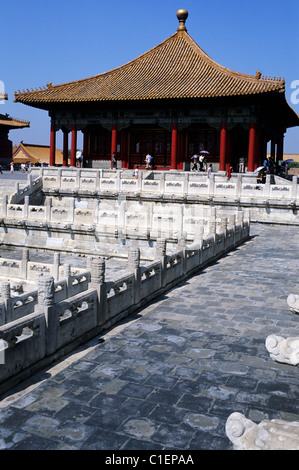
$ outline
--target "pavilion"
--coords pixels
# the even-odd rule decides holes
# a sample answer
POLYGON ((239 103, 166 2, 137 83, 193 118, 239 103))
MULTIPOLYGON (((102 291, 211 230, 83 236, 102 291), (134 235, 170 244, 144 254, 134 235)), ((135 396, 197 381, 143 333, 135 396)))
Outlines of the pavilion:
POLYGON ((83 167, 109 167, 114 151, 123 168, 143 167, 146 153, 153 155, 156 169, 187 169, 191 156, 204 150, 209 152, 208 161, 213 163, 215 170, 224 171, 227 164, 231 164, 236 172, 240 157, 244 157, 247 171, 252 172, 267 155, 267 144, 271 141, 271 154, 275 161, 282 159, 284 134, 287 128, 299 126, 299 118, 285 99, 285 79, 264 77, 260 72, 250 75, 232 71, 213 61, 195 42, 187 32, 186 23, 188 12, 180 9, 177 13, 179 24, 177 32, 161 43, 130 62, 107 72, 92 77, 58 85, 49 84, 38 90, 15 92, 15 101, 48 111, 51 119, 50 142, 50 165, 55 165, 56 132, 60 130, 64 133, 63 165, 67 166, 68 136, 71 132, 71 166, 76 166, 77 131, 83 132, 83 167))
POLYGON ((30 122, 18 119, 12 117, 7 114, 0 114, 0 161, 1 165, 9 165, 12 160, 13 148, 12 142, 9 139, 9 131, 15 129, 19 129, 27 127, 30 127, 30 122))

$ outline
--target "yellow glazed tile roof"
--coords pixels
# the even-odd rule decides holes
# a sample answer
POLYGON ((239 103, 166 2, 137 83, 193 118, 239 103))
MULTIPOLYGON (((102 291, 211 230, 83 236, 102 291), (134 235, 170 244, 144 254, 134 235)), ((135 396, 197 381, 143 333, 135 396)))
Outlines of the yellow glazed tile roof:
POLYGON ((12 117, 7 114, 4 115, 0 114, 0 126, 5 126, 11 129, 22 128, 26 127, 30 127, 30 123, 31 122, 18 119, 12 117))
MULTIPOLYGON (((45 163, 49 164, 50 158, 50 146, 28 144, 21 142, 20 143, 13 153, 13 161, 16 163, 22 163, 28 161, 32 163, 45 163)), ((56 164, 63 164, 63 154, 59 149, 55 148, 55 160, 56 164)))
POLYGON ((42 89, 15 93, 15 101, 38 107, 59 103, 98 102, 109 101, 129 101, 221 97, 230 96, 260 94, 276 91, 285 92, 285 83, 284 79, 263 78, 259 72, 254 75, 248 75, 232 71, 220 65, 211 59, 196 43, 187 32, 178 30, 177 32, 155 47, 128 63, 110 71, 89 78, 58 85, 49 84, 42 89))

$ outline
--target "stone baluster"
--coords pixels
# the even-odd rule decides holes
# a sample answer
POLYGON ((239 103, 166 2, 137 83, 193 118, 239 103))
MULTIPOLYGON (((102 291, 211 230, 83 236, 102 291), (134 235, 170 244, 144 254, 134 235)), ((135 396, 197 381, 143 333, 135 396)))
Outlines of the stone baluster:
POLYGON ((184 181, 183 192, 184 196, 187 196, 188 195, 189 187, 189 174, 188 172, 184 174, 184 181))
POLYGON ((24 220, 27 220, 28 219, 29 207, 29 196, 25 196, 24 199, 24 207, 23 216, 24 220))
POLYGON ((88 260, 88 266, 90 267, 91 279, 89 285, 89 287, 97 290, 98 303, 97 308, 97 324, 100 325, 104 324, 107 319, 108 321, 108 316, 107 293, 107 289, 105 279, 105 259, 98 257, 93 257, 88 260))
POLYGON ((100 223, 99 216, 100 210, 100 206, 101 200, 99 199, 97 199, 94 204, 94 224, 96 224, 96 225, 100 223))
POLYGON ((71 265, 69 264, 65 264, 63 267, 64 278, 66 279, 67 291, 67 297, 73 296, 72 295, 72 287, 71 270, 71 265))
POLYGON ((9 196, 5 195, 1 198, 1 217, 6 218, 7 214, 8 197, 9 196))
POLYGON ((57 169, 57 176, 56 185, 56 189, 59 190, 61 189, 61 183, 63 167, 61 167, 57 169))
POLYGON ((39 275, 38 278, 38 302, 34 310, 38 313, 43 312, 45 316, 46 326, 46 354, 49 355, 56 351, 57 337, 57 332, 59 320, 59 316, 55 307, 55 298, 54 277, 47 275, 39 275))
POLYGON ((227 248, 227 233, 228 221, 226 217, 222 217, 220 220, 220 225, 219 223, 220 231, 220 232, 224 234, 224 246, 226 250, 227 248))
POLYGON ((217 227, 216 214, 216 208, 213 206, 212 206, 210 211, 209 226, 209 237, 210 235, 213 239, 213 254, 215 254, 216 240, 217 227))
POLYGON ((166 239, 158 238, 156 241, 155 255, 155 259, 160 259, 161 261, 161 287, 164 287, 166 283, 167 260, 166 247, 166 239))
POLYGON ((137 191, 140 192, 142 191, 142 183, 143 175, 142 171, 140 171, 138 172, 137 185, 137 191))
POLYGON ((242 174, 237 174, 237 178, 236 185, 235 190, 236 188, 235 196, 237 200, 239 200, 241 196, 242 190, 242 174))
POLYGON ((79 190, 80 188, 81 176, 81 172, 82 172, 81 168, 77 168, 76 171, 76 188, 74 189, 79 190))
POLYGON ((53 275, 55 280, 57 281, 59 280, 59 276, 60 258, 60 253, 58 252, 59 253, 54 253, 53 268, 53 275))
POLYGON ((298 179, 297 175, 294 175, 292 179, 292 183, 291 196, 293 202, 296 202, 296 200, 298 192, 298 184, 297 179, 298 179))
POLYGON ((72 224, 74 223, 75 213, 75 198, 72 198, 70 204, 70 223, 72 224))
POLYGON ((46 199, 46 221, 49 222, 51 221, 51 216, 52 202, 52 198, 50 197, 46 199))
POLYGON ((187 261, 186 258, 186 251, 187 243, 186 238, 187 236, 186 232, 182 232, 178 233, 178 250, 182 252, 183 257, 182 264, 182 274, 183 276, 186 272, 187 271, 186 266, 187 261))
POLYGON ((244 225, 244 215, 243 211, 238 211, 237 214, 236 219, 237 217, 237 225, 240 225, 241 226, 241 230, 243 231, 244 225))
POLYGON ((164 194, 165 188, 165 172, 162 171, 160 175, 160 194, 164 194))
POLYGON ((266 175, 266 183, 264 184, 264 188, 263 193, 266 199, 269 199, 270 197, 270 187, 271 175, 266 175))
POLYGON ((140 251, 139 247, 131 246, 128 251, 128 268, 129 272, 133 272, 134 276, 134 301, 135 305, 139 303, 141 298, 141 279, 140 256, 140 251))
POLYGON ((10 322, 14 320, 13 315, 12 300, 10 294, 10 283, 8 282, 2 282, 1 285, 1 293, 2 301, 4 302, 5 306, 5 324, 10 322))
POLYGON ((27 279, 28 271, 29 252, 29 249, 25 247, 22 250, 22 251, 21 270, 23 279, 27 279))
POLYGON ((117 170, 116 179, 116 188, 115 188, 118 193, 121 189, 121 170, 117 170))
POLYGON ((209 197, 213 197, 214 196, 215 180, 215 176, 212 172, 210 179, 209 180, 209 188, 208 186, 209 197))
POLYGON ((202 263, 202 250, 204 234, 204 229, 203 225, 198 225, 198 223, 195 227, 194 242, 197 246, 198 244, 198 265, 201 265, 202 263))

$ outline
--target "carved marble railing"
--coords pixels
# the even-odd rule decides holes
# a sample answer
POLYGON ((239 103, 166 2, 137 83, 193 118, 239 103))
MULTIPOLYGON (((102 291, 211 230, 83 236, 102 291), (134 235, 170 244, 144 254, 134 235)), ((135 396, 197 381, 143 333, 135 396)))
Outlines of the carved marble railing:
MULTIPOLYGON (((2 302, 0 302, 0 356, 4 352, 5 364, 0 367, 0 392, 8 388, 12 381, 20 380, 24 375, 28 376, 31 367, 37 368, 39 360, 43 365, 53 355, 63 355, 65 351, 94 336, 104 329, 109 327, 125 316, 139 308, 185 279, 197 270, 201 269, 224 254, 230 249, 247 240, 249 235, 249 226, 247 222, 240 226, 236 225, 234 231, 240 230, 241 237, 234 237, 234 244, 227 247, 223 242, 221 253, 217 247, 218 242, 214 236, 200 239, 189 248, 183 239, 179 241, 178 252, 166 255, 166 239, 157 239, 155 249, 155 260, 147 266, 140 266, 140 249, 135 246, 129 247, 127 273, 114 281, 105 282, 105 261, 100 258, 92 258, 89 262, 89 270, 72 276, 69 268, 65 270, 65 278, 55 282, 53 276, 41 273, 37 278, 38 288, 32 292, 12 299, 8 282, 2 287, 2 302)), ((225 233, 221 238, 225 238, 225 233)))
POLYGON ((266 184, 257 184, 255 174, 234 174, 229 182, 225 175, 220 173, 212 174, 212 178, 208 182, 205 173, 181 172, 139 172, 138 179, 134 178, 129 170, 112 171, 108 170, 60 168, 50 168, 32 169, 32 177, 42 176, 44 190, 56 190, 61 191, 65 190, 71 193, 86 191, 92 193, 115 193, 120 192, 128 194, 144 194, 153 197, 161 194, 188 197, 201 196, 210 198, 225 197, 239 200, 243 198, 247 199, 252 197, 260 200, 269 201, 273 200, 297 204, 299 196, 298 191, 297 177, 294 177, 293 182, 284 180, 275 176, 276 184, 270 184, 270 175, 267 176, 266 184))
POLYGON ((265 420, 258 424, 257 424, 246 418, 243 414, 235 412, 230 415, 226 423, 226 434, 233 444, 233 450, 299 450, 299 422, 289 422, 275 419, 271 420, 265 420))

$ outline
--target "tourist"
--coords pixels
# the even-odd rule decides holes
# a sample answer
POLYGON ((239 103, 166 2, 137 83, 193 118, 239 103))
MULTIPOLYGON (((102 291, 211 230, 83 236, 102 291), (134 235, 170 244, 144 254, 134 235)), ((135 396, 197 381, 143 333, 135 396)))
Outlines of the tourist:
POLYGON ((212 170, 213 166, 212 168, 212 164, 210 164, 207 171, 207 177, 209 181, 211 180, 212 170))
POLYGON ((191 170, 197 171, 198 167, 197 169, 197 163, 198 155, 194 154, 196 155, 194 155, 190 158, 193 160, 193 165, 191 170))
POLYGON ((146 169, 148 169, 152 167, 152 156, 148 153, 146 156, 145 160, 146 164, 146 169))
POLYGON ((263 165, 266 169, 267 173, 269 173, 269 161, 268 157, 266 157, 263 162, 263 165))
POLYGON ((12 161, 10 164, 10 173, 14 173, 14 164, 12 161))
POLYGON ((226 173, 227 179, 228 182, 231 179, 232 175, 233 168, 230 164, 229 166, 228 164, 226 173))
MULTIPOLYGON (((262 184, 262 178, 263 172, 264 171, 260 170, 257 175, 257 184, 259 184, 257 185, 262 184)), ((260 189, 261 188, 257 187, 256 189, 260 189)))
POLYGON ((204 155, 200 155, 199 160, 199 171, 203 171, 204 161, 204 155))
POLYGON ((244 165, 245 161, 244 157, 240 157, 239 160, 239 173, 243 173, 244 171, 244 165))
POLYGON ((133 173, 133 176, 136 178, 134 179, 138 179, 139 171, 139 170, 140 169, 136 168, 133 173))
POLYGON ((113 152, 111 164, 111 169, 117 168, 117 162, 115 152, 113 152))

